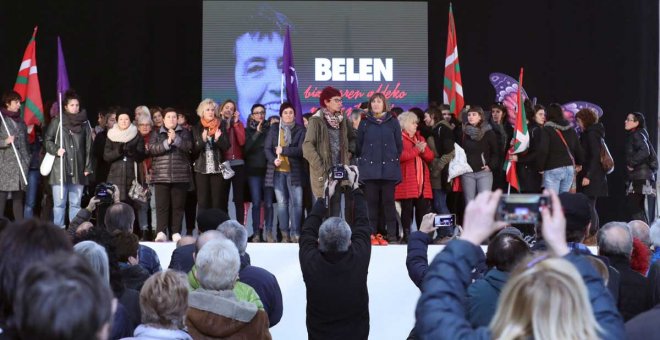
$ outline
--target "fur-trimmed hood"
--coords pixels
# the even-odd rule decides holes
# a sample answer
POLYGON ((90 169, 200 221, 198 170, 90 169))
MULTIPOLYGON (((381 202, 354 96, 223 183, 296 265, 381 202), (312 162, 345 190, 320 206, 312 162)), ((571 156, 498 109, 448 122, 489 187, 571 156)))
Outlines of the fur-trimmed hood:
POLYGON ((130 141, 137 136, 138 132, 136 125, 131 124, 128 128, 124 130, 120 130, 117 124, 115 124, 112 129, 109 130, 107 134, 108 139, 113 142, 125 143, 130 141))

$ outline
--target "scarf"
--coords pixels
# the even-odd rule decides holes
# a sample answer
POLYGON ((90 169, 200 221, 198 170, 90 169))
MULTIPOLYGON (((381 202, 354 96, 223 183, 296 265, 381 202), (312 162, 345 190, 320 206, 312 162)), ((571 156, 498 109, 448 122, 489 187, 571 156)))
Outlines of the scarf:
MULTIPOLYGON (((423 193, 424 175, 424 171, 423 160, 419 154, 414 158, 415 166, 415 170, 416 180, 418 192, 417 197, 421 197, 423 193)), ((404 138, 407 138, 412 144, 414 149, 416 144, 422 141, 418 138, 419 132, 417 132, 414 136, 410 137, 405 131, 403 134, 404 138)), ((428 144, 427 147, 428 149, 428 144)))
POLYGON ((477 127, 470 124, 466 124, 464 130, 464 131, 472 140, 479 141, 481 140, 487 131, 492 129, 490 125, 486 123, 482 123, 480 127, 477 127))
POLYGON ((208 121, 204 118, 200 119, 201 124, 204 128, 208 129, 208 135, 210 136, 214 136, 218 129, 220 125, 220 123, 219 119, 214 117, 212 120, 208 121))
POLYGON ((15 122, 19 122, 21 117, 20 116, 20 111, 13 112, 8 110, 5 108, 0 108, 0 113, 1 111, 2 115, 11 119, 15 122))
POLYGON ((295 128, 295 122, 288 124, 282 122, 281 124, 280 122, 280 127, 283 131, 284 135, 284 143, 283 147, 289 146, 292 140, 292 130, 294 126, 295 128))
POLYGON ((87 122, 87 115, 85 109, 75 114, 73 114, 66 112, 62 113, 63 119, 62 123, 64 128, 74 133, 82 133, 83 123, 87 122))
POLYGON ((132 140, 137 136, 138 132, 137 128, 132 124, 125 130, 121 130, 117 124, 116 124, 108 131, 107 136, 108 139, 113 142, 126 143, 132 140))
POLYGON ((550 121, 547 121, 544 126, 546 126, 562 131, 566 131, 570 129, 571 129, 571 125, 567 121, 563 121, 558 123, 550 121))
POLYGON ((330 112, 327 108, 321 108, 321 110, 323 114, 325 119, 329 126, 336 130, 340 129, 340 123, 341 123, 343 119, 343 115, 341 113, 337 114, 334 114, 330 112))
POLYGON ((374 114, 373 112, 369 112, 368 115, 371 116, 376 123, 379 124, 383 123, 383 122, 387 117, 387 113, 385 112, 383 112, 379 115, 374 114))

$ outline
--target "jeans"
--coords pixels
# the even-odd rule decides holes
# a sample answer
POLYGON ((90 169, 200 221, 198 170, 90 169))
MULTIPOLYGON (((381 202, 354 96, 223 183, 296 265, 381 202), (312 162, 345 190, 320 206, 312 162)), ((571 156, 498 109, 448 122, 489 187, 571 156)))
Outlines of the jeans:
MULTIPOLYGON (((148 217, 149 207, 149 203, 147 202, 143 203, 138 201, 132 201, 134 202, 134 206, 137 212, 137 216, 139 227, 140 225, 140 230, 144 231, 149 229, 148 217)), ((152 191, 152 197, 154 196, 152 191)))
POLYGON ((152 231, 157 224, 157 219, 156 202, 155 185, 153 184, 149 184, 149 189, 151 193, 151 196, 149 204, 151 218, 151 222, 150 224, 152 227, 152 231))
POLYGON ((433 204, 434 212, 438 214, 450 214, 450 210, 448 209, 447 202, 447 194, 444 190, 440 189, 434 189, 432 190, 433 194, 433 204))
MULTIPOLYGON (((259 228, 261 224, 261 203, 263 202, 264 192, 264 177, 258 176, 248 176, 248 183, 252 204, 251 212, 252 216, 252 225, 254 233, 258 235, 259 228)), ((272 194, 271 197, 271 203, 265 205, 265 219, 267 222, 269 215, 271 220, 271 228, 272 226, 272 194)))
POLYGON ((230 188, 232 191, 233 199, 236 215, 236 219, 239 223, 244 224, 245 213, 244 212, 244 189, 246 178, 246 171, 244 165, 231 166, 235 173, 231 179, 221 181, 219 189, 220 195, 220 208, 229 214, 228 203, 230 188))
POLYGON ((269 233, 275 237, 276 233, 276 229, 273 228, 274 224, 273 203, 275 193, 273 187, 263 187, 264 193, 263 199, 264 205, 264 228, 266 233, 269 233))
POLYGON ((574 177, 574 166, 566 166, 544 171, 543 180, 544 188, 550 190, 554 190, 557 194, 570 191, 572 185, 574 177))
POLYGON ((69 221, 73 220, 81 208, 80 206, 82 197, 83 185, 79 184, 72 184, 68 183, 63 186, 59 185, 52 185, 53 197, 53 223, 59 226, 65 227, 65 215, 67 200, 69 207, 69 221), (63 192, 63 198, 60 196, 63 192))
POLYGON ((276 200, 278 205, 277 210, 280 227, 284 235, 289 231, 291 237, 298 237, 300 234, 300 230, 302 214, 302 185, 293 185, 291 182, 291 174, 286 172, 275 171, 273 181, 276 200), (291 223, 289 228, 289 219, 291 223))
POLYGON ((24 218, 28 219, 34 217, 34 209, 37 203, 37 198, 39 186, 39 181, 41 177, 40 171, 37 169, 33 170, 31 169, 28 173, 28 184, 26 192, 26 197, 24 211, 24 218))
POLYGON ((463 189, 466 203, 474 199, 478 193, 485 191, 492 191, 493 176, 492 172, 483 170, 475 173, 467 173, 461 176, 461 182, 463 189))

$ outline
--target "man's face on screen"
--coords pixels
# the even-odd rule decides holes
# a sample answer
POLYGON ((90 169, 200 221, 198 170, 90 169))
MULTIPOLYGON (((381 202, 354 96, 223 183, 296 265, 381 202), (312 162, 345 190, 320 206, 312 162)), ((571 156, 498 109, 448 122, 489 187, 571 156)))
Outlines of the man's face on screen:
POLYGON ((276 32, 269 35, 264 35, 245 33, 237 38, 235 48, 236 61, 235 70, 235 78, 238 97, 237 104, 242 120, 246 121, 250 113, 250 109, 254 103, 262 103, 266 109, 266 116, 279 115, 280 97, 280 91, 282 72, 283 37, 276 32))

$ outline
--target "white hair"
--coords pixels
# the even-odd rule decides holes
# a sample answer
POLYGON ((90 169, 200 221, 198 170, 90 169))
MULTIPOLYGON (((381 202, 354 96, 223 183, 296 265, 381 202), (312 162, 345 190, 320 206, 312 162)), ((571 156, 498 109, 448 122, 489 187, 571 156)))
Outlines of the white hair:
POLYGON ((221 224, 217 227, 217 231, 221 232, 226 238, 230 240, 234 243, 238 250, 240 255, 245 254, 248 239, 247 232, 244 226, 235 220, 227 220, 221 224))
POLYGON ((106 249, 102 246, 95 242, 87 240, 78 243, 73 247, 75 252, 79 254, 89 263, 93 270, 99 274, 103 281, 109 288, 110 283, 109 266, 109 261, 106 249))
POLYGON ((238 276, 240 265, 240 260, 237 248, 230 240, 224 239, 215 239, 206 243, 197 254, 195 264, 197 268, 197 274, 200 285, 203 289, 219 291, 233 289, 234 284, 238 276))
POLYGON ((652 244, 656 247, 660 247, 660 219, 657 219, 652 225, 650 229, 650 237, 652 244))
POLYGON ((419 120, 416 114, 410 111, 405 111, 397 116, 399 122, 402 130, 404 129, 410 124, 419 122, 419 120))
POLYGON ((319 229, 319 250, 322 252, 342 252, 347 251, 349 246, 352 232, 349 226, 342 218, 336 217, 332 217, 325 220, 319 229))

